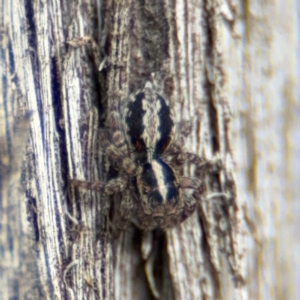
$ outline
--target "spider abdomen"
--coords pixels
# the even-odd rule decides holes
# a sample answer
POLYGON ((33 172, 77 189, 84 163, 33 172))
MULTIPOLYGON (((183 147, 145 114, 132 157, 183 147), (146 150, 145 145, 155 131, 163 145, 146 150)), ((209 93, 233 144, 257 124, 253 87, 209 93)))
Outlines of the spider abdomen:
POLYGON ((180 195, 179 185, 178 180, 173 169, 161 159, 159 157, 152 159, 151 163, 145 163, 142 167, 142 172, 137 177, 137 184, 139 195, 142 200, 142 206, 144 207, 145 213, 149 212, 160 215, 160 214, 165 215, 169 213, 170 209, 174 209, 177 205, 179 201, 180 195))

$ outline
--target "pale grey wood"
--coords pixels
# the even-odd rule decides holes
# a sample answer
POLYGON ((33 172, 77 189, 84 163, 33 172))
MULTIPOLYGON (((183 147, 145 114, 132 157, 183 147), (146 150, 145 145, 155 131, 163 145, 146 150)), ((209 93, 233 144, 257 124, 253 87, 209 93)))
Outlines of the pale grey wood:
MULTIPOLYGON (((98 228, 95 215, 101 217, 99 213, 99 195, 84 194, 71 199, 67 194, 68 178, 81 174, 89 167, 88 176, 92 176, 93 169, 97 172, 98 163, 93 161, 93 156, 87 155, 93 151, 95 127, 97 128, 97 114, 93 113, 92 102, 98 97, 97 78, 97 65, 84 47, 76 49, 67 44, 68 40, 86 35, 91 35, 96 27, 96 3, 86 2, 84 6, 80 3, 55 1, 45 3, 32 1, 23 2, 17 1, 11 2, 5 1, 2 6, 3 32, 2 48, 5 54, 1 61, 7 84, 3 84, 1 90, 3 95, 8 92, 10 97, 3 97, 2 107, 9 107, 6 117, 10 121, 20 108, 22 112, 31 111, 30 138, 26 148, 25 165, 22 191, 19 196, 2 203, 2 245, 6 247, 1 254, 4 270, 1 275, 1 299, 8 299, 14 296, 18 299, 99 299, 99 295, 106 299, 112 294, 111 275, 111 264, 112 250, 104 235, 99 238, 95 238, 98 228), (17 208, 15 219, 9 218, 8 207, 17 208), (7 230, 8 225, 12 227, 20 234, 13 234, 7 230), (7 244, 10 239, 14 242, 9 248, 7 244), (83 142, 88 139, 89 145, 83 142)), ((7 123, 4 122, 4 134, 8 132, 7 123)))
POLYGON ((224 61, 226 65, 228 99, 233 115, 231 124, 232 140, 232 148, 236 163, 236 173, 239 195, 245 202, 244 209, 248 220, 249 237, 247 244, 247 280, 250 299, 299 299, 300 265, 297 256, 299 252, 299 205, 300 179, 299 114, 300 110, 299 57, 299 6, 297 1, 287 2, 282 1, 274 2, 251 1, 238 9, 238 21, 235 27, 237 38, 233 40, 225 30, 222 36, 222 43, 228 47, 223 53, 224 61))

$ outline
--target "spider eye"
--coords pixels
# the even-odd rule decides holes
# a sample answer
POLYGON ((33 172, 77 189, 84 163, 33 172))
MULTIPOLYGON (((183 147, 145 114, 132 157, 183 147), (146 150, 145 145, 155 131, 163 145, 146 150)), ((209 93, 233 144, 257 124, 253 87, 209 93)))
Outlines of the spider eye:
POLYGON ((139 152, 143 151, 145 147, 144 146, 141 140, 137 140, 135 144, 135 147, 138 152, 139 152))

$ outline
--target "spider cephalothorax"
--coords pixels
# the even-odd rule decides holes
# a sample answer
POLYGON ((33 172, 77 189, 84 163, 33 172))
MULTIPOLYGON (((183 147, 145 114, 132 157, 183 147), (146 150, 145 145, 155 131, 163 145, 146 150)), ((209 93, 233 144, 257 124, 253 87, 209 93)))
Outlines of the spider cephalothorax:
POLYGON ((136 154, 144 154, 148 161, 151 161, 152 157, 161 155, 165 152, 174 136, 174 123, 170 108, 163 97, 158 94, 153 90, 152 85, 148 82, 144 89, 131 98, 125 111, 125 120, 126 136, 130 147, 134 149, 136 154))
POLYGON ((198 168, 206 167, 208 163, 196 155, 184 151, 184 140, 191 130, 190 122, 183 122, 182 126, 176 136, 173 118, 170 107, 163 97, 156 92, 151 83, 147 82, 144 88, 131 97, 124 108, 119 113, 119 124, 108 137, 103 139, 104 151, 113 168, 118 171, 118 175, 106 182, 89 182, 78 180, 72 180, 73 185, 99 191, 107 195, 121 193, 120 211, 116 226, 121 227, 118 223, 123 224, 124 220, 135 219, 139 227, 148 230, 155 228, 165 229, 172 227, 186 219, 195 209, 196 201, 192 195, 186 193, 183 189, 193 189, 200 194, 201 179, 179 176, 178 172, 185 163, 193 163, 198 168))

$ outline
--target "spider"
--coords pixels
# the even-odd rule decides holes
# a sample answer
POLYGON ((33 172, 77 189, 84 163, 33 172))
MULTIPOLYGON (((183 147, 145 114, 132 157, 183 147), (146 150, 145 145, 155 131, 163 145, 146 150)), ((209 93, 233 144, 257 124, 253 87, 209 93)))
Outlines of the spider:
POLYGON ((195 211, 198 196, 203 192, 203 178, 193 178, 179 175, 185 163, 193 163, 200 173, 204 175, 221 167, 218 162, 204 160, 197 155, 184 150, 185 139, 191 132, 191 122, 185 121, 180 124, 179 134, 175 138, 175 126, 170 107, 164 98, 156 92, 151 82, 146 82, 145 87, 130 97, 120 114, 118 110, 111 112, 116 117, 112 117, 114 130, 105 134, 101 134, 101 142, 112 169, 117 171, 117 176, 110 178, 106 181, 91 182, 74 179, 72 181, 73 186, 98 191, 106 195, 113 195, 121 193, 121 198, 119 206, 119 215, 114 225, 118 228, 123 228, 125 223, 130 220, 135 220, 138 227, 144 230, 151 230, 155 228, 166 229, 171 228, 182 222, 195 211), (195 191, 192 195, 187 192, 188 188, 195 191))

